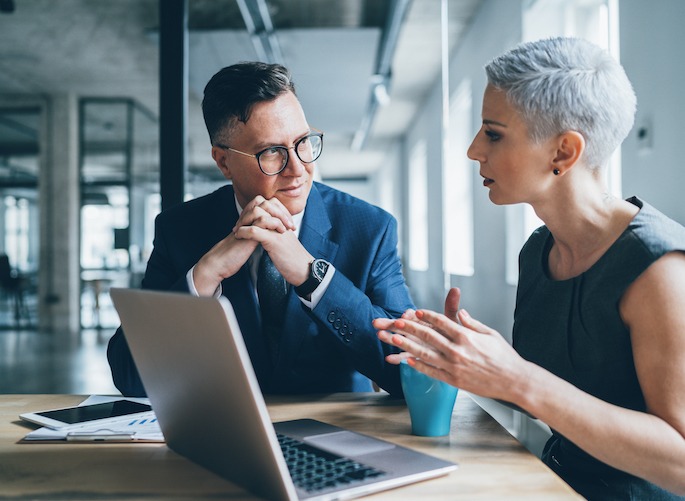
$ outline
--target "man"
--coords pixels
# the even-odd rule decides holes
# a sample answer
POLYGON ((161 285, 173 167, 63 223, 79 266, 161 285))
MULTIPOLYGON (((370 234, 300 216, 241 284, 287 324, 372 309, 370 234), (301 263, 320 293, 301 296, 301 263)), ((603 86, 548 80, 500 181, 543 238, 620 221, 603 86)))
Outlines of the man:
MULTIPOLYGON (((413 306, 405 284, 397 253, 396 220, 385 211, 322 184, 313 182, 315 163, 323 147, 323 135, 308 125, 288 71, 283 66, 258 63, 240 63, 220 70, 206 85, 202 107, 212 146, 212 157, 227 180, 233 182, 210 194, 167 210, 156 218, 154 246, 142 284, 143 288, 189 292, 200 296, 225 295, 233 306, 263 393, 320 393, 344 391, 371 391, 372 381, 392 394, 401 395, 398 369, 383 359, 394 349, 379 342, 371 320, 386 316, 397 317, 413 306)), ((125 395, 138 396, 146 394, 120 327, 108 344, 108 358, 116 387, 125 395)), ((197 332, 197 343, 202 343, 202 332, 197 332)), ((163 351, 165 339, 160 339, 159 348, 163 351)))

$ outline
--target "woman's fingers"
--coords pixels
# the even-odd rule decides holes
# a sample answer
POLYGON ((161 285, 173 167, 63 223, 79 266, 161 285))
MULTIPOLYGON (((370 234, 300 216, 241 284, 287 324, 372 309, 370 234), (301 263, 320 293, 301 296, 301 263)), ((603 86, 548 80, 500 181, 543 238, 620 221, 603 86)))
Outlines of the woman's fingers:
POLYGON ((411 357, 411 355, 406 352, 402 352, 400 353, 387 355, 385 359, 388 363, 394 364, 392 365, 397 365, 401 363, 401 361, 407 359, 411 357))
POLYGON ((426 374, 434 378, 447 382, 449 384, 453 384, 450 382, 451 378, 451 374, 447 371, 440 368, 434 365, 429 364, 424 361, 420 359, 412 358, 408 358, 407 363, 421 372, 426 374))
POLYGON ((466 327, 474 331, 482 333, 491 334, 497 332, 491 328, 470 316, 470 315, 467 311, 462 309, 458 314, 459 321, 466 327))
POLYGON ((411 356, 421 358, 428 361, 433 360, 449 352, 451 344, 448 338, 431 328, 418 322, 402 319, 388 321, 385 319, 382 321, 374 321, 374 325, 379 331, 378 336, 380 340, 408 352, 411 356))
POLYGON ((458 323, 458 319, 457 315, 459 310, 459 306, 461 293, 459 288, 451 288, 448 293, 445 300, 444 309, 444 315, 451 320, 458 323))

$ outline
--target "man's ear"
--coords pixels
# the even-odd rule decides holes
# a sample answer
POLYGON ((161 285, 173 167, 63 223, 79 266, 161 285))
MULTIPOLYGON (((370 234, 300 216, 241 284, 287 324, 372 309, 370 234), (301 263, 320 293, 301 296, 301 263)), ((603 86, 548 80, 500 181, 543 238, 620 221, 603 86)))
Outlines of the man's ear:
POLYGON ((211 153, 214 160, 217 166, 227 180, 232 180, 232 175, 228 160, 228 156, 227 152, 223 149, 213 145, 211 153))
POLYGON ((566 131, 558 136, 556 146, 557 146, 555 156, 552 162, 552 167, 555 172, 558 170, 559 174, 563 174, 572 168, 579 160, 585 149, 585 140, 583 135, 576 131, 566 131))

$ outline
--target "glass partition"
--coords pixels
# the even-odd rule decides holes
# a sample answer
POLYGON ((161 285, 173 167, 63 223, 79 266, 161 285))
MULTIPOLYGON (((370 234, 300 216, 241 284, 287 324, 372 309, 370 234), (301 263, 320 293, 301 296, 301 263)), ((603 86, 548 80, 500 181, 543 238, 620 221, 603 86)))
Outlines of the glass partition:
POLYGON ((157 214, 149 211, 148 197, 159 193, 158 127, 156 117, 131 99, 90 99, 81 100, 80 109, 81 182, 81 252, 80 256, 82 289, 81 300, 81 323, 83 328, 112 328, 118 326, 118 318, 112 306, 108 291, 111 286, 125 287, 138 286, 152 240, 149 221, 157 214))
POLYGON ((41 116, 40 108, 27 107, 23 108, 0 108, 0 328, 15 328, 37 326, 37 278, 39 239, 38 209, 39 131, 41 116))

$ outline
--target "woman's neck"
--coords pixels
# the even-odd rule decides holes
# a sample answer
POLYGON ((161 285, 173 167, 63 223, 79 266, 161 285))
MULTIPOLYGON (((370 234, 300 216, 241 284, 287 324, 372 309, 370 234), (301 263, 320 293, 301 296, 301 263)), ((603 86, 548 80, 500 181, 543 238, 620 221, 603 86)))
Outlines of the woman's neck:
POLYGON ((630 203, 602 192, 590 193, 586 192, 577 196, 569 196, 558 198, 539 210, 538 215, 545 223, 555 240, 549 254, 549 271, 553 279, 561 280, 578 276, 594 265, 620 236, 629 224, 639 209, 630 203))

